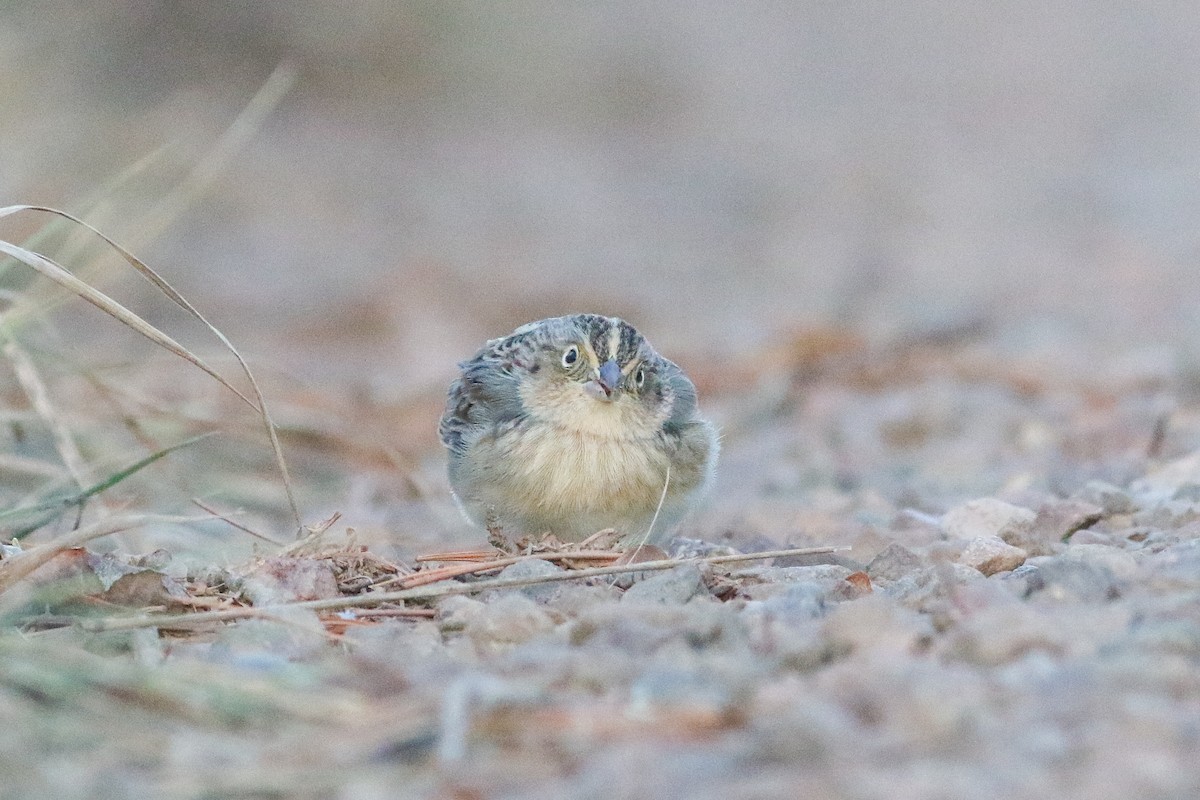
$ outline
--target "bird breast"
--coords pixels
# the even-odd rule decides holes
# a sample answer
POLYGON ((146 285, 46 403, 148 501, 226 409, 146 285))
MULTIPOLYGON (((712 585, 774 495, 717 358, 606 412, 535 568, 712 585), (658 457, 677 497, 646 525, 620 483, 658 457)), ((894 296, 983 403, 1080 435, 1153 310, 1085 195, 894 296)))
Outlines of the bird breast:
POLYGON ((636 512, 654 508, 663 490, 670 460, 654 439, 613 438, 591 431, 534 423, 498 440, 510 502, 529 508, 536 508, 544 513, 617 510, 636 512))

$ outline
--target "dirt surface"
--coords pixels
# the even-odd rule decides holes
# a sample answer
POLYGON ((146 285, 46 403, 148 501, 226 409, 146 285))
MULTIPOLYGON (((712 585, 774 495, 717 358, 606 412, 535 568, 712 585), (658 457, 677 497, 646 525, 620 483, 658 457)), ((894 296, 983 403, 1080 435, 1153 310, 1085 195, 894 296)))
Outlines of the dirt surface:
MULTIPOLYGON (((143 255, 233 339, 257 368, 281 431, 304 524, 342 515, 326 534, 334 551, 273 561, 296 535, 259 421, 201 374, 70 303, 18 335, 94 479, 204 429, 222 434, 173 454, 83 506, 81 525, 115 513, 197 514, 194 497, 275 544, 219 521, 159 524, 94 542, 72 597, 0 593, 0 797, 379 798, 1188 798, 1200 796, 1200 398, 1196 212, 1200 92, 1190 9, 1000 3, 965 14, 948 4, 540 4, 484 10, 467 3, 252 4, 230 12, 170 3, 14 3, 0 13, 1 202, 39 202, 80 212, 143 255), (724 439, 714 491, 679 531, 677 554, 845 545, 836 555, 729 565, 688 564, 629 580, 568 581, 411 603, 400 616, 294 610, 191 630, 89 632, 63 623, 206 597, 211 609, 358 593, 439 551, 486 546, 450 503, 435 425, 455 360, 527 320, 576 310, 622 314, 689 372, 724 439), (154 216, 282 60, 297 66, 296 82, 263 123, 164 227, 154 216), (158 583, 111 592, 136 555, 158 583), (170 146, 121 180, 123 168, 170 146)), ((4 506, 43 496, 62 475, 53 428, 15 372, 4 383, 4 506)), ((44 248, 226 368, 212 341, 72 236, 44 248)), ((21 542, 27 548, 65 534, 77 521, 74 509, 21 542)), ((526 560, 503 576, 558 574, 561 565, 526 560)), ((19 242, 41 223, 19 219, 0 235, 19 242)))

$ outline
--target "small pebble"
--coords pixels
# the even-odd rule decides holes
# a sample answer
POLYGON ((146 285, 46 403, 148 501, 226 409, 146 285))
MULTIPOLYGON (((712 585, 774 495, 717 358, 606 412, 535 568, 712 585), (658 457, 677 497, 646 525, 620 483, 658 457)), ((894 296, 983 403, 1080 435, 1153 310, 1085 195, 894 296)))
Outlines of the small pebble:
POLYGON ((1001 572, 1010 571, 1021 565, 1028 555, 1024 550, 1013 546, 998 537, 992 536, 974 538, 960 555, 960 562, 976 569, 988 576, 1001 572))
POLYGON ((1032 510, 991 498, 984 498, 969 501, 946 512, 941 519, 942 530, 950 537, 968 539, 991 536, 1007 540, 1012 536, 1022 535, 1032 528, 1037 515, 1032 510))
POLYGON ((1134 524, 1164 529, 1178 528, 1200 520, 1200 505, 1194 502, 1181 500, 1171 500, 1146 508, 1134 514, 1133 519, 1134 524))
POLYGON ((757 611, 790 620, 811 619, 822 616, 828 607, 826 599, 829 590, 817 583, 797 583, 788 585, 783 591, 774 594, 764 601, 755 606, 757 611))
POLYGON ((1093 480, 1085 484, 1074 496, 1079 500, 1097 506, 1107 515, 1134 512, 1135 506, 1129 494, 1119 487, 1103 481, 1093 480))
POLYGON ((536 602, 521 594, 514 592, 484 605, 484 609, 465 624, 465 633, 480 652, 507 650, 555 627, 553 620, 536 602))
POLYGON ((915 570, 926 566, 926 562, 917 554, 900 544, 893 542, 871 560, 866 569, 867 574, 875 581, 894 581, 915 570))
MULTIPOLYGON (((521 561, 504 568, 496 577, 500 579, 520 579, 539 578, 562 573, 562 568, 541 558, 521 561)), ((508 591, 515 591, 539 602, 546 603, 557 597, 563 585, 560 581, 519 587, 509 590, 494 590, 487 593, 485 600, 496 594, 508 591)))
POLYGON ((437 603, 436 612, 436 619, 441 629, 445 633, 462 631, 466 625, 481 614, 485 608, 485 604, 479 600, 463 595, 452 595, 442 599, 437 603))
POLYGON ((1031 555, 1049 555, 1061 550, 1065 538, 1098 522, 1104 515, 1103 508, 1080 500, 1061 500, 1044 504, 1039 508, 1032 527, 1026 530, 1014 530, 1003 537, 1008 543, 1021 548, 1031 555))
POLYGON ((1076 561, 1101 566, 1106 569, 1118 580, 1130 580, 1138 573, 1139 567, 1135 558, 1130 554, 1119 548, 1104 544, 1094 543, 1072 543, 1060 558, 1067 561, 1076 561))
POLYGON ((1038 557, 1035 565, 1037 569, 1030 577, 1028 583, 1030 595, 1061 602, 1099 603, 1112 600, 1119 596, 1119 582, 1106 565, 1086 560, 1057 557, 1038 557))
POLYGON ((703 585, 702 574, 696 564, 683 564, 670 570, 653 575, 636 583, 625 592, 621 602, 636 602, 670 604, 682 604, 700 592, 703 585))

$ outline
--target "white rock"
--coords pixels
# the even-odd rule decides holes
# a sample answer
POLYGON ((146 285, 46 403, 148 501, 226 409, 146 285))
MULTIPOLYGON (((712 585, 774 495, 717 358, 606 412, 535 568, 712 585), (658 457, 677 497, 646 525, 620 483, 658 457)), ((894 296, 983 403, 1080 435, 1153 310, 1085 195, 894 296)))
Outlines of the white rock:
POLYGON ((1112 573, 1113 577, 1119 580, 1128 580, 1134 577, 1138 573, 1139 567, 1136 559, 1129 553, 1119 548, 1102 544, 1084 543, 1076 544, 1072 543, 1061 557, 1068 560, 1078 561, 1105 567, 1112 573))
POLYGON ((1028 555, 1025 551, 1009 544, 996 536, 983 536, 972 539, 959 557, 960 562, 976 569, 985 575, 991 575, 1000 572, 1013 570, 1024 562, 1028 555))
POLYGON ((699 592, 702 586, 702 575, 696 564, 684 564, 671 570, 660 573, 635 583, 623 596, 622 602, 643 602, 673 604, 684 603, 699 592))
POLYGON ((486 604, 480 613, 466 622, 465 633, 479 652, 502 652, 554 628, 554 621, 536 602, 517 592, 486 604))
POLYGON ((947 511, 941 519, 941 529, 950 537, 968 539, 983 537, 995 537, 1006 539, 1025 534, 1032 529, 1036 516, 1035 511, 991 498, 981 498, 964 503, 947 511))
POLYGON ((1144 508, 1172 499, 1180 487, 1187 484, 1200 484, 1200 450, 1149 470, 1147 474, 1130 485, 1130 493, 1136 502, 1144 508))

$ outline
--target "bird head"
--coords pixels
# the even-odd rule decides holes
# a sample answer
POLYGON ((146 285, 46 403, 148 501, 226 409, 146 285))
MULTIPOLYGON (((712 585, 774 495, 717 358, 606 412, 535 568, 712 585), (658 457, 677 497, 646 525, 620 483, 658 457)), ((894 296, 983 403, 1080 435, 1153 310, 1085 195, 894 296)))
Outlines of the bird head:
POLYGON ((670 378, 679 372, 678 367, 660 356, 634 327, 619 318, 590 314, 580 314, 543 320, 523 326, 512 334, 523 339, 523 344, 513 361, 524 406, 533 415, 565 426, 621 438, 634 438, 652 435, 671 416, 677 394, 670 378))

